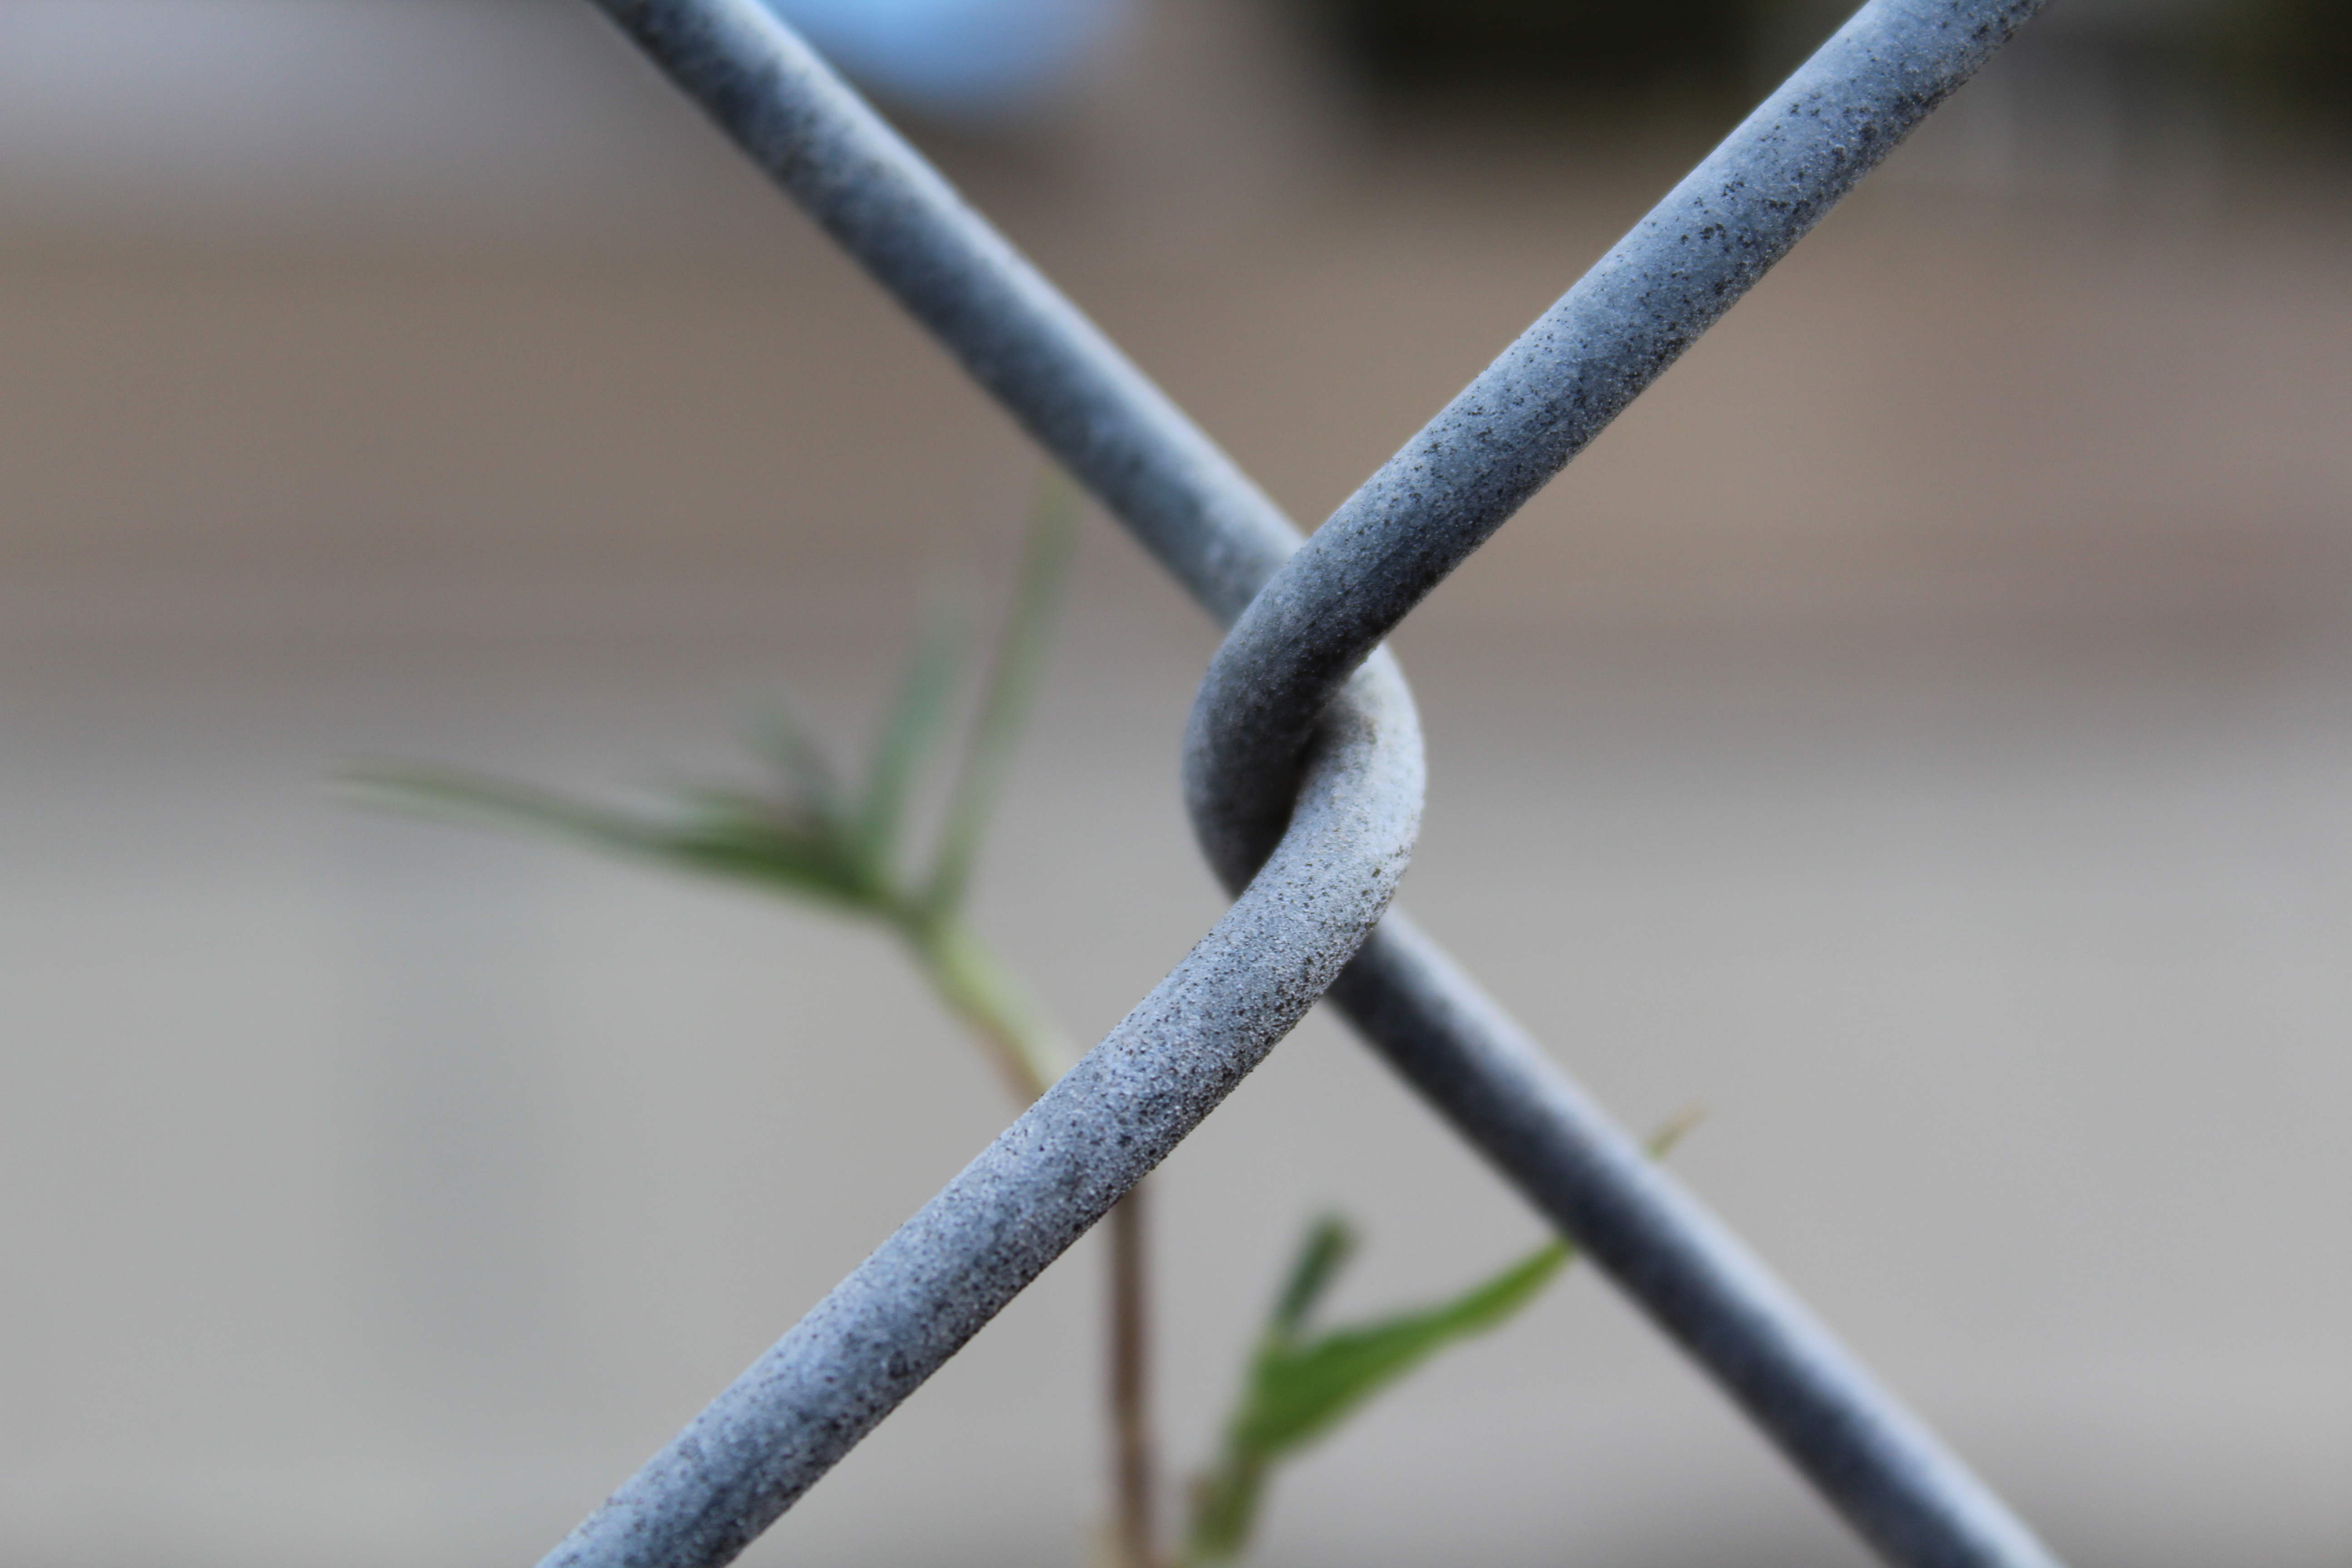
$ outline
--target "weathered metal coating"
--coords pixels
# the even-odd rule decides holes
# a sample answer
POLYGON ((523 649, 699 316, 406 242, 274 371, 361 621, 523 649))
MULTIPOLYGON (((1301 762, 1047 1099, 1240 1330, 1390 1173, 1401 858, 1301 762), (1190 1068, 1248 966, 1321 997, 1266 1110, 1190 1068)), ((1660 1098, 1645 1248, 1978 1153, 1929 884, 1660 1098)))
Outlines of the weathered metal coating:
POLYGON ((1299 532, 1234 463, 818 57, 756 0, 593 0, 769 174, 936 336, 1044 447, 1094 492, 1221 623, 1228 626, 1299 542, 1299 532))
POLYGON ((1213 865, 1244 874, 1275 842, 1294 795, 1294 760, 1317 715, 1340 683, 1398 623, 1662 373, 1908 132, 2041 6, 2044 0, 1876 0, 1855 15, 1563 296, 1352 495, 1250 604, 1213 660, 1192 712, 1184 777, 1196 829, 1213 865))
MULTIPOLYGON (((1326 522, 1244 611, 1213 659, 1189 721, 1184 778, 1196 834, 1219 873, 1236 886, 1283 828, 1292 797, 1296 752, 1333 689, 1438 583, 1509 519, 2040 6, 2042 0, 1880 0, 1864 8, 1326 522)), ((1397 913, 1364 945, 1331 995, 1384 1057, 1706 1368, 1885 1559, 1904 1564, 2052 1566, 2056 1559, 1973 1474, 1860 1366, 1754 1256, 1619 1131, 1438 948, 1397 913)))
POLYGON ((1537 1043, 1401 911, 1390 911, 1329 993, 1382 1056, 1748 1411, 1759 1426, 1887 1563, 1940 1568, 2058 1568, 2055 1557, 1977 1477, 1861 1365, 1763 1264, 1546 1057, 1537 1043))
POLYGON ((1398 685, 1361 681, 1312 750, 1297 821, 1253 884, 1203 940, 1113 1031, 544 1560, 546 1568, 698 1568, 731 1560, 1168 1153, 1307 1013, 1386 908, 1416 834, 1423 783, 1416 721, 1398 685))
MULTIPOLYGON (((1376 605, 1284 647, 1259 671, 1272 689, 1333 692, 1332 673, 1361 660, 1318 721, 1294 694, 1289 702, 1328 731, 1300 751, 1295 728, 1271 752, 1285 788, 1307 768, 1291 834, 1218 930, 1101 1047, 552 1554, 549 1563, 705 1565, 727 1561, 1139 1176, 1285 1032, 1362 929, 1371 890, 1401 869, 1418 799, 1419 742, 1401 675, 1383 651, 1331 657, 1318 637, 1344 642, 1381 612, 1376 605), (1395 860, 1370 868, 1333 856, 1347 837, 1318 837, 1353 813, 1365 846, 1388 832, 1395 860), (1307 898, 1304 880, 1330 877, 1339 900, 1307 898)), ((2054 1561, 1985 1489, 1861 1370, 1703 1209, 1660 1173, 1425 937, 1391 918, 1332 993, 1386 1057, 1722 1382, 1825 1495, 1893 1563, 2044 1568, 2054 1561)), ((1230 624, 1298 545, 1298 533, 1232 462, 787 30, 751 0, 597 0, 632 37, 1119 517, 1221 623, 1230 624)), ((1935 6, 1867 9, 1840 37, 1868 58, 1893 58, 1883 26, 1917 29, 1935 6)), ((1979 31, 1942 40, 1973 66, 1991 46, 1979 31)), ((1250 870, 1227 832, 1220 868, 1239 882, 1250 870)), ((1954 17, 2021 15, 2024 6, 1943 6, 1954 17)))

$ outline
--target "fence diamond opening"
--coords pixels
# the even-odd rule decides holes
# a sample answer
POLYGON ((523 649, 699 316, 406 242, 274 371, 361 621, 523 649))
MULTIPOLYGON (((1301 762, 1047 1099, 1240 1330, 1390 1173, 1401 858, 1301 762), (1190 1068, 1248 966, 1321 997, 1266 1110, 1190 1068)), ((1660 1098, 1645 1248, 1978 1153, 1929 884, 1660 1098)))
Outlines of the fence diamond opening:
POLYGON ((1308 540, 1197 427, 758 0, 595 0, 618 26, 1106 506, 1228 632, 1205 677, 1185 736, 1186 795, 1203 849, 1236 900, 1199 944, 1103 1041, 545 1558, 541 1568, 709 1568, 729 1562, 1153 1168, 1327 993, 1381 1056, 1699 1363, 1884 1560, 1911 1568, 2056 1568, 2056 1559, 1973 1474, 1837 1343, 1768 1269, 1631 1140, 1435 943, 1388 904, 1414 843, 1423 788, 1421 734, 1402 674, 1380 642, 2041 6, 2042 0, 1872 0, 1308 540))

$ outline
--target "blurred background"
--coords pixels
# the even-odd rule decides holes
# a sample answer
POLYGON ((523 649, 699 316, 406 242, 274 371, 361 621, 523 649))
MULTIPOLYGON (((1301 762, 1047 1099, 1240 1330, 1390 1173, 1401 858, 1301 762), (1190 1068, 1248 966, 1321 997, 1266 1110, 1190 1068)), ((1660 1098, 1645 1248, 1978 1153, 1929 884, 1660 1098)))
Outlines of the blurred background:
MULTIPOLYGON (((0 0, 0 1560, 16 1568, 530 1563, 997 1131, 998 1089, 877 936, 742 894, 345 805, 326 781, 359 755, 455 762, 611 795, 744 773, 738 738, 785 692, 844 752, 861 745, 929 591, 1003 592, 1039 461, 1013 429, 591 14, 570 0, 0 0)), ((1629 1124, 1707 1106, 1677 1168, 2076 1563, 2337 1565, 2352 1559, 2352 298, 2345 8, 2320 0, 2061 0, 1412 621, 1399 640, 1429 726, 1433 795, 1405 901, 1629 1124)), ((1002 224, 1304 521, 1318 520, 1591 261, 1837 17, 1808 1, 805 0, 798 14, 1002 224)), ((1862 1555, 1717 1396, 1596 1279, 1573 1276, 1511 1327, 1421 1375, 1283 1482, 1266 1563, 1851 1564, 1862 1555)), ((1340 1029, 1314 1018, 1169 1163, 1159 1205, 1169 1458, 1203 1458, 1276 1272, 1311 1212, 1343 1206, 1370 1237, 1339 1305, 1368 1311, 1449 1290, 1533 1243, 1542 1227, 1340 1029)), ((982 878, 982 924, 1087 1040, 1146 991, 1221 908, 1180 816, 1176 742, 1211 630, 1121 534, 1097 520, 1043 706, 982 878)), ((754 1550, 760 1563, 1076 1563, 1100 1508, 1094 1259, 1086 1247, 1038 1285, 754 1550)))

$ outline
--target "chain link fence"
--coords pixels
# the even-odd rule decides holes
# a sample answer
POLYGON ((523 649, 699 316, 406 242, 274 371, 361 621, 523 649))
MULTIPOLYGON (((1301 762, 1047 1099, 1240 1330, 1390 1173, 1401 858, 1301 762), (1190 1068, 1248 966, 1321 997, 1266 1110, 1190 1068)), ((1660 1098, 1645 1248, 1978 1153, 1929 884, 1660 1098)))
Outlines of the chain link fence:
POLYGON ((1236 896, 1229 912, 1108 1037, 546 1558, 545 1564, 704 1568, 733 1558, 1139 1181, 1327 994, 1388 1062, 1696 1360, 1881 1557, 1917 1568, 2053 1568, 2049 1551, 1690 1194, 1655 1165, 1426 934, 1387 906, 1413 847, 1424 784, 1420 731, 1402 673, 1381 641, 2037 10, 2040 0, 1872 0, 1591 270, 1307 540, 1219 448, 757 0, 598 0, 614 20, 1146 546, 1228 635, 1203 681, 1186 739, 1186 794, 1204 852, 1236 896))

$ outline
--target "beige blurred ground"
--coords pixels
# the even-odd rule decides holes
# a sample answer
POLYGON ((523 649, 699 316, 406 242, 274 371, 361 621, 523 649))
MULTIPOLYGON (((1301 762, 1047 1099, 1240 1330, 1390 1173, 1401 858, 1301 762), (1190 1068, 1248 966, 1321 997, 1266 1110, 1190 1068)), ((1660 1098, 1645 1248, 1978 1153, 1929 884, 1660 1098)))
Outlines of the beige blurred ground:
MULTIPOLYGON (((0 166, 0 1561, 17 1568, 529 1562, 986 1140, 1003 1118, 985 1075, 873 937, 725 891, 348 809, 320 782, 352 755, 438 758, 614 790, 728 771, 744 721, 786 689, 846 748, 880 700, 929 582, 1001 584, 1035 464, 1010 427, 585 18, 561 7, 299 10, 205 0, 187 37, 308 16, 288 57, 334 90, 263 127, 286 166, 242 184, 165 133, 79 184, 24 156, 0 166)), ((1429 727, 1433 795, 1407 901, 1628 1121, 1711 1108, 1677 1164, 2079 1564, 2341 1564, 2351 1554, 2347 1099, 2352 1088, 2352 319, 2343 185, 2329 174, 2021 152, 1996 80, 1837 216, 1420 615, 1401 641, 1429 727)), ((1166 11, 1079 100, 1021 134, 933 139, 958 174, 1301 519, 1320 516, 1641 211, 1695 142, 1687 129, 1527 137, 1361 121, 1243 11, 1166 11)), ((1586 1278, 1385 1404, 1284 1483, 1265 1562, 1812 1565, 1861 1559, 1711 1392, 1586 1278)), ((1371 1236, 1347 1305, 1375 1309, 1463 1280, 1537 1237, 1538 1226, 1334 1026, 1313 1022, 1172 1160, 1163 1181, 1167 1404, 1177 1458, 1202 1453, 1277 1260, 1316 1206, 1343 1204, 1371 1236)), ((1111 1023, 1215 915, 1175 800, 1175 739, 1211 636, 1136 551, 1101 525, 986 881, 987 922, 1082 1036, 1111 1023)), ((1096 1500, 1091 1258, 1052 1273, 759 1547, 760 1563, 1073 1563, 1096 1500)))

